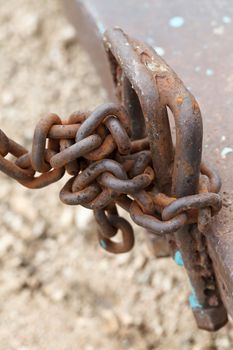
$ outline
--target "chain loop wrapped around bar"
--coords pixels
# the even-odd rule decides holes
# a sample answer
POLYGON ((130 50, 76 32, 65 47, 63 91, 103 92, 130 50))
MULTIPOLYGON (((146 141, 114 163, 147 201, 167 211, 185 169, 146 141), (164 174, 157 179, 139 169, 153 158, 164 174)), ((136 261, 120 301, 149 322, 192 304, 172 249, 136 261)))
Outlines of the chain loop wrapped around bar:
POLYGON ((150 48, 143 43, 131 39, 118 28, 106 34, 105 42, 106 50, 109 55, 114 80, 122 103, 105 103, 91 112, 78 111, 71 114, 65 121, 55 114, 50 114, 40 120, 35 128, 31 150, 29 151, 9 138, 0 129, 0 170, 28 188, 42 188, 61 179, 65 172, 71 176, 60 192, 60 198, 63 203, 70 205, 81 205, 94 211, 95 217, 101 231, 98 236, 101 246, 107 250, 116 253, 125 252, 131 249, 134 243, 132 226, 117 214, 116 204, 127 210, 134 222, 158 235, 173 234, 187 224, 197 223, 199 230, 204 233, 212 217, 221 209, 221 198, 218 193, 222 184, 218 174, 203 162, 200 166, 202 129, 200 109, 195 99, 168 65, 150 48), (144 125, 138 125, 133 115, 127 112, 123 96, 127 89, 134 89, 139 98, 147 130, 148 138, 144 136, 144 125), (167 111, 167 105, 174 116, 176 127, 176 147, 173 147, 167 111), (122 231, 122 243, 112 242, 112 237, 117 234, 117 230, 122 231), (190 184, 195 187, 199 180, 198 190, 189 192, 190 184), (190 137, 196 141, 190 152, 190 137), (132 69, 131 60, 137 61, 137 67, 132 69), (9 153, 16 158, 14 161, 7 158, 9 153), (183 177, 183 189, 180 181, 183 177), (178 199, 170 193, 176 193, 178 199), (142 137, 135 139, 136 134, 142 137), (180 196, 181 191, 186 196, 180 196))
POLYGON ((221 311, 225 323, 226 317, 206 243, 206 237, 211 216, 216 215, 221 208, 222 202, 219 194, 221 181, 217 173, 201 161, 202 147, 202 118, 199 106, 195 98, 171 68, 151 47, 128 36, 119 27, 106 32, 104 36, 104 45, 107 53, 116 90, 120 103, 109 103, 99 106, 92 112, 73 112, 67 120, 62 120, 54 113, 40 120, 35 129, 31 151, 29 151, 9 138, 0 130, 0 170, 28 188, 41 188, 59 180, 65 172, 71 176, 60 192, 60 198, 63 203, 70 205, 80 205, 93 210, 98 226, 98 239, 100 244, 106 251, 114 253, 124 253, 132 249, 134 242, 134 233, 130 224, 125 218, 118 216, 117 205, 126 210, 135 223, 149 230, 152 235, 161 235, 160 239, 169 243, 172 255, 178 251, 182 258, 200 307, 199 324, 202 329, 203 316, 209 315, 213 322, 221 311), (168 108, 175 122, 176 144, 174 148, 168 113, 168 108), (114 241, 119 231, 122 235, 121 240, 114 241), (8 155, 17 158, 11 161, 8 155))
POLYGON ((147 138, 130 141, 129 117, 123 107, 116 104, 111 103, 100 106, 92 113, 75 112, 68 119, 63 121, 55 114, 51 114, 39 121, 35 130, 31 152, 10 139, 0 130, 0 169, 23 185, 29 188, 41 188, 59 180, 66 172, 72 176, 61 190, 60 198, 63 203, 70 205, 81 205, 94 211, 97 222, 102 230, 99 234, 99 243, 108 251, 118 253, 125 252, 132 248, 134 243, 132 227, 125 219, 119 217, 114 203, 116 203, 126 209, 135 223, 159 235, 171 234, 187 224, 197 222, 202 232, 208 223, 212 215, 216 214, 221 208, 221 199, 218 194, 209 192, 218 192, 221 184, 218 175, 203 163, 201 167, 199 194, 176 199, 159 192, 156 180, 156 175, 152 168, 152 161, 147 138), (110 238, 117 233, 118 228, 122 233, 123 239, 121 243, 113 242, 110 238), (14 162, 5 158, 9 152, 17 158, 14 162), (36 171, 42 172, 38 177, 34 177, 36 171))

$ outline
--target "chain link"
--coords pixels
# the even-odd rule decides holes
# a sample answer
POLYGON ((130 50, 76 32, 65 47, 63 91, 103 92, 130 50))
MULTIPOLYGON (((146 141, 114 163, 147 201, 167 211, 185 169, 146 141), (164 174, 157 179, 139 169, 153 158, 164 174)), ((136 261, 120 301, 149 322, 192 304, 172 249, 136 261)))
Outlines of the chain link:
POLYGON ((156 180, 156 173, 153 169, 148 139, 131 140, 129 115, 122 106, 112 103, 107 103, 95 109, 92 113, 75 112, 66 120, 62 120, 55 114, 51 114, 39 121, 35 129, 31 151, 27 151, 24 147, 10 139, 0 129, 0 170, 26 187, 35 189, 44 187, 61 179, 66 172, 72 176, 61 190, 60 198, 63 203, 70 205, 80 205, 93 210, 99 229, 98 238, 101 246, 109 252, 120 253, 129 251, 134 246, 134 232, 128 221, 118 215, 116 204, 127 210, 135 223, 160 235, 173 233, 185 225, 192 223, 198 223, 199 230, 203 232, 208 224, 212 215, 216 214, 221 208, 221 198, 218 192, 221 185, 218 175, 205 164, 201 164, 201 174, 199 184, 199 194, 176 199, 159 192, 156 180), (122 231, 122 242, 111 241, 118 231, 122 231), (17 159, 13 161, 6 158, 9 153, 17 159))

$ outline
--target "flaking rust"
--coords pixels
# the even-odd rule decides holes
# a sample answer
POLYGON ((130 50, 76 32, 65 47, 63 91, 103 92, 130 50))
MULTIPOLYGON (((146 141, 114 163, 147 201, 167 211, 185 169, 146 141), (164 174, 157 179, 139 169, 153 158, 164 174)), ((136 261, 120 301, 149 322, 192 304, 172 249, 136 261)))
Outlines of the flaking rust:
MULTIPOLYGON (((102 41, 106 34, 98 29, 97 17, 106 29, 117 25, 123 28, 134 37, 150 45, 159 53, 167 58, 189 85, 188 89, 195 92, 200 100, 205 114, 205 159, 212 165, 216 164, 220 170, 223 181, 222 192, 224 205, 216 219, 212 219, 211 225, 207 225, 205 231, 208 253, 211 257, 218 286, 221 291, 221 296, 229 314, 233 317, 233 259, 233 231, 232 208, 233 199, 232 184, 233 165, 232 158, 232 136, 233 132, 232 113, 232 85, 229 79, 229 71, 233 71, 233 61, 229 52, 232 42, 232 28, 230 22, 233 17, 233 8, 231 4, 231 0, 227 0, 221 4, 221 11, 219 19, 222 23, 221 30, 221 35, 216 36, 217 32, 215 26, 210 30, 209 24, 216 20, 216 10, 219 6, 219 0, 210 0, 203 2, 201 8, 196 0, 180 1, 180 18, 169 18, 168 14, 174 11, 174 2, 165 2, 161 0, 152 0, 145 5, 144 1, 134 0, 125 0, 124 6, 105 0, 78 1, 74 0, 64 0, 69 18, 77 30, 79 40, 91 57, 108 95, 113 100, 115 96, 121 99, 128 111, 133 122, 133 130, 136 140, 146 136, 144 121, 148 116, 147 110, 140 108, 144 105, 139 102, 136 92, 139 83, 144 87, 140 90, 146 104, 153 108, 153 98, 156 98, 147 76, 143 74, 132 84, 125 78, 119 79, 117 93, 113 83, 109 66, 116 62, 115 58, 105 54, 102 41), (198 17, 199 24, 194 28, 197 35, 193 36, 192 25, 198 17), (226 23, 225 17, 220 18, 223 12, 228 14, 226 23), (216 99, 216 86, 218 90, 218 98, 216 99), (95 10, 93 15, 93 3, 95 10), (190 12, 190 3, 192 8, 190 12)), ((153 237, 153 249, 159 257, 158 246, 163 250, 161 243, 163 239, 145 231, 146 237, 153 237)), ((214 170, 208 179, 215 176, 217 188, 213 190, 209 188, 209 192, 219 192, 221 180, 214 170)), ((193 98, 193 113, 194 126, 199 117, 199 107, 193 98)), ((175 244, 174 235, 170 235, 169 239, 173 257, 178 249, 175 244)), ((153 129, 154 137, 161 138, 162 134, 153 129)), ((121 63, 115 65, 118 72, 123 61, 120 56, 121 63)), ((219 319, 224 321, 224 315, 219 311, 219 319)), ((211 209, 205 208, 198 211, 207 213, 211 209)), ((145 52, 141 45, 137 46, 141 53, 145 52)), ((167 241, 164 240, 164 252, 167 248, 167 241)), ((186 95, 181 95, 184 99, 182 105, 185 105, 186 95)), ((111 49, 112 43, 107 40, 107 44, 111 49)), ((125 48, 129 47, 129 43, 124 41, 125 48)), ((191 129, 191 120, 186 122, 191 129)), ((137 63, 137 74, 141 66, 137 63)), ((191 140, 190 147, 196 140, 191 140)), ((209 324, 206 328, 214 329, 209 324)), ((159 83, 159 77, 155 75, 159 83)), ((220 327, 221 321, 216 327, 220 327)))
POLYGON ((108 103, 100 106, 91 112, 75 112, 66 120, 62 120, 55 114, 50 114, 40 120, 35 129, 30 152, 0 132, 0 169, 26 187, 31 188, 42 188, 60 179, 66 171, 71 177, 59 193, 62 202, 69 205, 80 205, 93 210, 99 227, 98 239, 102 248, 111 253, 125 253, 134 247, 134 232, 129 222, 118 214, 117 205, 128 211, 133 221, 147 229, 153 234, 165 238, 169 244, 171 251, 179 251, 189 276, 193 291, 192 305, 198 326, 208 330, 216 330, 227 322, 227 315, 220 296, 214 270, 207 250, 205 233, 212 216, 217 214, 221 208, 221 199, 218 193, 221 182, 216 172, 201 162, 202 140, 202 119, 199 107, 195 99, 171 68, 149 47, 143 43, 132 39, 118 28, 107 32, 105 43, 112 67, 112 72, 119 103, 108 103), (167 111, 169 106, 175 121, 176 133, 176 146, 173 145, 167 111), (122 237, 119 243, 111 239, 121 231, 122 237), (13 162, 6 158, 8 152, 16 158, 13 162))
MULTIPOLYGON (((117 65, 121 66, 122 75, 121 79, 127 79, 131 82, 126 87, 134 86, 143 113, 152 156, 153 167, 156 174, 156 179, 159 189, 169 195, 185 198, 198 192, 198 187, 201 165, 202 141, 202 119, 199 106, 194 97, 175 73, 155 51, 144 44, 130 38, 120 29, 109 30, 105 35, 111 45, 106 48, 112 66, 113 79, 118 87, 119 83, 116 78, 117 65), (174 154, 167 110, 169 106, 175 120, 176 132, 176 145, 174 154), (137 65, 137 70, 130 69, 129 61, 137 61, 141 66, 137 65), (127 49, 122 46, 128 42, 127 49)), ((201 274, 197 270, 194 259, 196 243, 200 240, 201 235, 197 230, 193 230, 187 225, 183 224, 188 222, 183 209, 174 218, 181 221, 172 222, 175 239, 175 243, 181 254, 199 305, 201 305, 201 311, 195 309, 194 313, 199 327, 212 331, 217 329, 227 322, 227 316, 223 306, 216 282, 214 292, 217 302, 215 306, 209 304, 207 294, 206 282, 203 282, 201 274)), ((131 217, 139 224, 155 232, 160 224, 154 216, 147 216, 136 201, 131 206, 131 217)), ((199 206, 199 227, 203 229, 206 225, 203 221, 210 219, 208 205, 204 206, 203 211, 199 206)), ((202 270, 207 272, 209 265, 203 263, 202 270)), ((187 200, 187 208, 191 209, 193 205, 187 200)), ((174 208, 179 199, 169 205, 174 208)), ((221 203, 215 197, 220 209, 221 203)), ((162 227, 156 231, 164 232, 162 227)), ((212 268, 212 278, 214 279, 214 272, 212 268)), ((122 91, 118 96, 125 95, 122 91)), ((207 247, 204 248, 208 257, 207 247)), ((171 243, 174 247, 174 239, 171 243)), ((166 217, 166 210, 163 218, 166 217)))

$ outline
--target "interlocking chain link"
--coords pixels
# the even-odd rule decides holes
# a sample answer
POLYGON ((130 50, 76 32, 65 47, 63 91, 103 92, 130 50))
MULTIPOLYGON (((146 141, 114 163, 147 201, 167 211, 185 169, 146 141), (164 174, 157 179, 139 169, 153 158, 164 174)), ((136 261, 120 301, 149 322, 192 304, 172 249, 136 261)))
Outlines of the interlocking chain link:
POLYGON ((0 170, 26 187, 34 189, 44 187, 61 179, 66 172, 71 177, 60 191, 60 198, 63 203, 70 205, 80 205, 93 210, 99 228, 98 237, 99 243, 107 252, 122 253, 129 251, 134 246, 134 232, 129 222, 118 214, 118 205, 127 211, 133 222, 156 235, 160 235, 160 240, 168 243, 171 256, 179 253, 189 276, 196 302, 193 310, 199 327, 204 329, 215 330, 225 323, 227 318, 206 241, 211 216, 216 215, 221 208, 222 202, 219 193, 221 182, 217 173, 201 161, 203 132, 201 111, 195 98, 172 69, 151 47, 130 37, 119 28, 114 28, 104 33, 104 43, 119 104, 108 103, 98 107, 92 112, 75 112, 67 120, 62 120, 55 114, 51 114, 39 121, 35 129, 31 151, 27 150, 0 131, 0 170), (169 109, 174 120, 176 136, 174 146, 168 113, 169 109), (113 240, 120 230, 122 236, 121 240, 113 240))
POLYGON ((95 218, 99 226, 98 238, 101 246, 109 252, 120 253, 129 251, 134 246, 134 234, 130 223, 118 215, 116 204, 127 210, 135 223, 160 235, 173 233, 185 225, 192 223, 198 223, 199 230, 203 231, 209 223, 211 216, 216 214, 221 208, 221 198, 218 193, 220 186, 219 176, 212 170, 202 163, 198 194, 176 199, 159 192, 156 177, 156 173, 153 169, 151 155, 147 138, 132 140, 130 119, 123 106, 111 102, 98 107, 92 112, 75 112, 67 120, 62 120, 55 114, 51 114, 40 120, 35 128, 31 151, 27 150, 22 146, 9 138, 0 129, 0 170, 27 188, 36 189, 44 187, 61 179, 66 171, 71 177, 60 192, 60 198, 63 203, 70 205, 81 205, 94 211, 95 218), (121 242, 111 241, 119 230, 123 233, 121 242), (7 158, 8 154, 14 155, 15 161, 7 158))

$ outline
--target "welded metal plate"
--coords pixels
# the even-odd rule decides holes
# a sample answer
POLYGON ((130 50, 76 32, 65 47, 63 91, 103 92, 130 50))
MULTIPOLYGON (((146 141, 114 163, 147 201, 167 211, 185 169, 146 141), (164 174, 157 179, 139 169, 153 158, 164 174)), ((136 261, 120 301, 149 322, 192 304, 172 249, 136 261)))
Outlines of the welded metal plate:
POLYGON ((202 112, 204 128, 203 158, 219 169, 223 182, 222 190, 224 207, 216 219, 209 234, 209 250, 212 257, 222 293, 229 312, 233 315, 233 187, 233 114, 232 110, 233 96, 233 0, 167 0, 152 0, 148 1, 134 0, 125 0, 122 4, 117 0, 65 0, 64 5, 71 19, 78 30, 80 41, 89 51, 109 93, 113 92, 108 63, 102 44, 102 36, 105 30, 116 26, 120 27, 130 35, 138 39, 143 40, 155 48, 173 68, 190 89, 199 102, 202 112))

